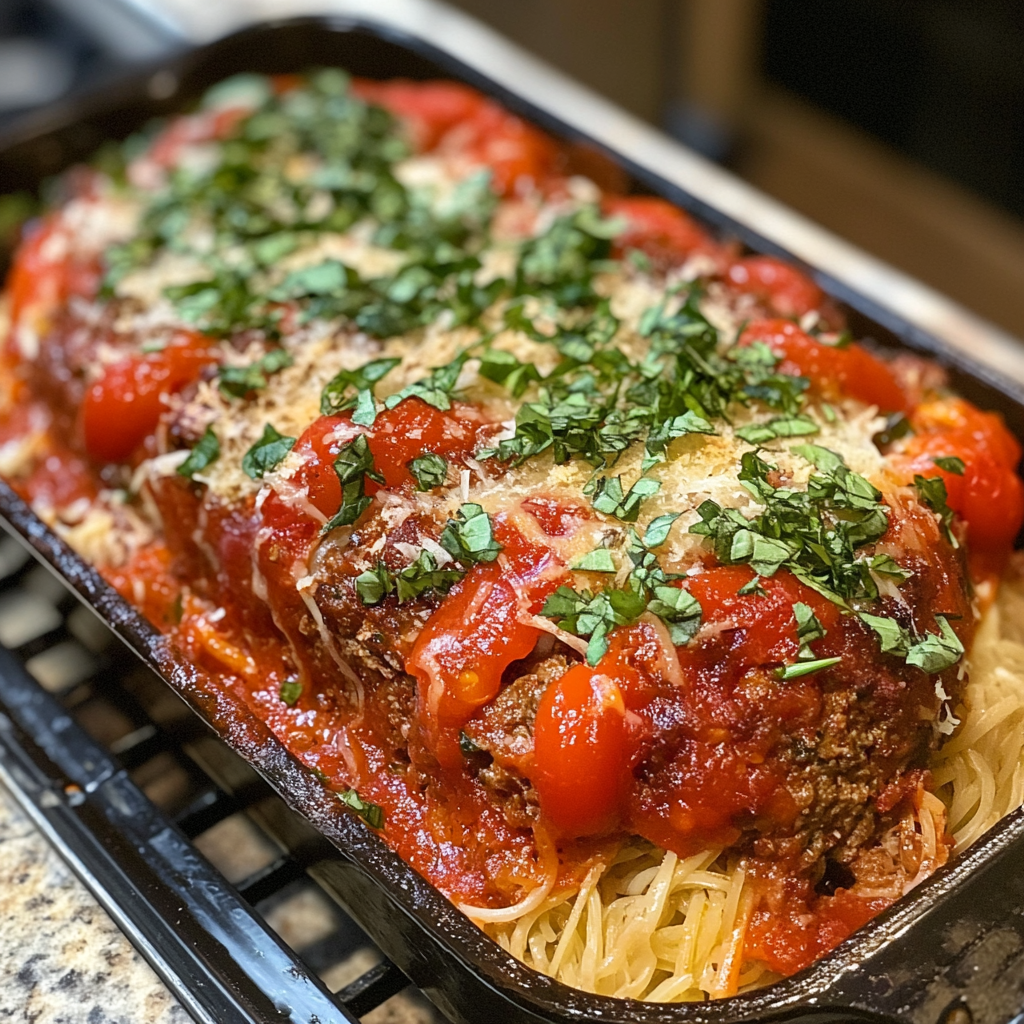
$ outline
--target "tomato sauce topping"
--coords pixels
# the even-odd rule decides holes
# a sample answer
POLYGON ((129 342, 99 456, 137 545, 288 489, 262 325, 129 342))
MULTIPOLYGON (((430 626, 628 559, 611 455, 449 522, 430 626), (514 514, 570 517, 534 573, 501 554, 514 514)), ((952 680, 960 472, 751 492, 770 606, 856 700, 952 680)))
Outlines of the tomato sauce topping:
POLYGON ((198 380, 203 370, 217 362, 219 357, 212 339, 193 331, 181 330, 161 351, 132 354, 106 367, 100 377, 87 390, 81 409, 81 418, 85 447, 89 455, 98 462, 125 462, 156 428, 161 416, 167 409, 165 398, 198 380))
POLYGON ((831 345, 811 336, 792 321, 783 319, 757 320, 744 329, 738 342, 741 346, 763 341, 782 361, 780 372, 806 377, 820 397, 835 400, 845 395, 877 407, 883 412, 909 411, 908 400, 888 366, 857 344, 831 345))

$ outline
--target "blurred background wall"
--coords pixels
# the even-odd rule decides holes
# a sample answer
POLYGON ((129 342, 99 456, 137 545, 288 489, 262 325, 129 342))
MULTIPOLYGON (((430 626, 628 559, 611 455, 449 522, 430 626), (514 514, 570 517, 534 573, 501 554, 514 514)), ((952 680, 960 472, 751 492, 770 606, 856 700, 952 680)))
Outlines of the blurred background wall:
MULTIPOLYGON (((616 101, 727 166, 750 182, 1024 338, 1024 2, 1020 0, 449 0, 616 101)), ((189 0, 0 0, 0 124, 3 117, 151 55, 157 42, 125 12, 140 7, 171 9, 189 0)))

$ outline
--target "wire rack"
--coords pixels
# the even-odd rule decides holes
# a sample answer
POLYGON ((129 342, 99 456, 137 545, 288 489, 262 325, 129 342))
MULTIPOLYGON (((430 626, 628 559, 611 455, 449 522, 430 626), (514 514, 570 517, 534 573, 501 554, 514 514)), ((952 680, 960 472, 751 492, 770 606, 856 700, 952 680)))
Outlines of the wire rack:
POLYGON ((331 899, 316 877, 338 853, 290 810, 249 766, 217 739, 161 680, 140 664, 111 632, 10 536, 0 538, 0 779, 197 1021, 324 1024, 362 1020, 376 1024, 440 1024, 441 1016, 331 899))

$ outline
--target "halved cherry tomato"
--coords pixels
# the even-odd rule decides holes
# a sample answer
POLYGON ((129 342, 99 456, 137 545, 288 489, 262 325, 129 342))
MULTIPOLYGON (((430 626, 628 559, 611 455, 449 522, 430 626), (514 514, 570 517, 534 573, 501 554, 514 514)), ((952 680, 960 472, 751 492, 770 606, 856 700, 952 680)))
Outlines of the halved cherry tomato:
POLYGON ((909 403, 895 376, 886 364, 855 343, 841 348, 821 342, 804 331, 793 321, 782 319, 757 320, 746 327, 739 340, 739 345, 749 345, 756 341, 764 342, 778 356, 784 360, 780 367, 782 372, 805 377, 822 397, 834 399, 843 396, 849 396, 885 411, 909 411, 909 403))
POLYGON ((545 534, 551 537, 561 537, 571 535, 581 522, 595 518, 589 506, 552 497, 538 497, 525 498, 520 506, 537 520, 545 534))
MULTIPOLYGON (((759 583, 764 594, 741 595, 738 591, 753 579, 755 573, 747 566, 714 566, 685 579, 684 586, 701 604, 703 624, 732 625, 739 635, 736 643, 729 652, 729 656, 740 660, 743 668, 784 662, 795 657, 799 648, 793 605, 799 601, 810 607, 826 630, 832 628, 840 618, 837 606, 801 583, 788 571, 782 570, 759 583)), ((684 659, 687 653, 684 649, 679 656, 684 659)))
POLYGON ((729 283, 738 291, 753 295, 765 302, 778 314, 785 317, 799 317, 821 306, 825 298, 823 291, 805 274, 788 263, 771 256, 749 256, 737 260, 729 269, 726 276, 729 283))
POLYGON ((622 804, 628 790, 629 777, 625 702, 617 681, 601 669, 581 664, 572 668, 545 690, 539 705, 534 732, 534 766, 530 777, 539 797, 542 813, 559 834, 570 838, 612 831, 619 823, 622 804))
MULTIPOLYGON (((57 214, 52 214, 36 222, 27 229, 24 238, 15 255, 7 286, 10 302, 11 324, 16 327, 29 311, 43 317, 64 303, 72 294, 90 298, 96 294, 101 276, 100 261, 95 257, 82 257, 74 252, 72 241, 57 214)), ((11 330, 11 338, 17 333, 11 330)))
POLYGON ((419 152, 430 152, 452 127, 470 121, 479 112, 485 101, 482 95, 470 87, 451 81, 415 82, 401 79, 382 82, 365 79, 354 79, 351 86, 353 93, 366 101, 382 106, 407 123, 413 135, 413 142, 419 152))
POLYGON ((908 484, 917 473, 926 477, 941 476, 946 486, 949 506, 962 517, 966 525, 972 572, 976 579, 999 574, 1024 520, 1024 485, 1017 474, 1022 449, 998 414, 980 410, 960 398, 937 398, 923 403, 911 414, 911 422, 917 432, 904 443, 902 451, 891 456, 891 462, 908 484), (964 463, 964 473, 960 475, 943 470, 934 463, 935 458, 958 456, 964 463))
POLYGON ((495 537, 504 548, 499 561, 477 565, 454 588, 428 620, 406 661, 406 670, 417 679, 422 722, 426 722, 426 741, 443 767, 458 767, 462 762, 457 733, 477 709, 497 696, 505 669, 515 661, 528 656, 542 632, 525 620, 524 611, 537 612, 546 596, 556 589, 564 574, 551 551, 526 541, 516 529, 499 516, 495 522, 495 537))
POLYGON ((156 428, 165 406, 162 397, 178 391, 198 379, 203 369, 218 360, 211 339, 195 332, 180 331, 164 349, 158 352, 132 355, 107 367, 101 377, 87 391, 81 410, 85 447, 90 456, 101 462, 125 461, 156 428))
POLYGON ((463 154, 493 171, 493 188, 500 196, 514 194, 520 182, 529 181, 542 186, 555 171, 560 155, 559 147, 549 136, 468 87, 449 81, 420 82, 355 80, 352 90, 367 101, 379 103, 408 124, 418 151, 429 152, 437 149, 454 154, 463 154))
POLYGON ((659 265, 668 266, 681 263, 694 252, 718 253, 719 248, 707 233, 687 214, 665 200, 651 196, 620 196, 608 195, 602 201, 604 212, 609 215, 623 218, 628 226, 613 242, 613 254, 619 257, 632 248, 642 251, 659 265))
MULTIPOLYGON (((427 452, 449 457, 469 455, 476 446, 476 430, 482 423, 473 407, 463 403, 454 403, 450 411, 441 411, 415 397, 409 397, 392 409, 381 411, 371 428, 352 424, 350 414, 319 417, 298 439, 295 450, 305 457, 303 466, 294 477, 297 486, 307 486, 310 502, 326 516, 333 516, 341 504, 341 485, 333 466, 341 447, 359 433, 364 433, 377 470, 384 478, 384 487, 395 488, 414 482, 407 463, 427 452)), ((368 477, 365 482, 366 493, 372 496, 381 486, 368 477)))

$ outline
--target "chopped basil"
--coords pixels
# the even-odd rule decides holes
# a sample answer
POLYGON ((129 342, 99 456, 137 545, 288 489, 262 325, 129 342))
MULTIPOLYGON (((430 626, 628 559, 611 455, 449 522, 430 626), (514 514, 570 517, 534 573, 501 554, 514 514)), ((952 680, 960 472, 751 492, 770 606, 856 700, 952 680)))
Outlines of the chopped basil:
POLYGON ((878 490, 865 478, 849 470, 839 455, 817 445, 799 445, 790 450, 811 462, 818 470, 809 479, 806 491, 775 487, 768 479, 774 468, 753 452, 743 454, 739 480, 765 509, 749 519, 736 509, 722 507, 708 499, 697 509, 702 520, 691 528, 691 532, 706 537, 721 564, 749 564, 759 576, 769 577, 784 566, 805 584, 844 608, 851 600, 866 601, 877 599, 878 588, 871 576, 871 561, 858 556, 859 549, 878 540, 888 528, 888 510, 878 490))
POLYGON ((965 463, 961 458, 954 456, 947 456, 945 457, 937 457, 932 460, 936 466, 945 471, 958 476, 963 476, 965 471, 965 463))
POLYGON ((907 664, 917 667, 930 674, 939 673, 956 664, 964 654, 964 648, 949 624, 947 617, 935 614, 935 621, 940 630, 940 634, 928 634, 916 641, 907 629, 893 619, 861 612, 859 616, 878 636, 882 652, 904 658, 907 664))
POLYGON ((218 382, 220 390, 225 394, 233 397, 244 398, 252 392, 263 389, 267 386, 269 376, 293 364, 293 357, 284 349, 280 348, 272 350, 250 365, 243 367, 221 366, 218 370, 218 382))
POLYGON ((185 460, 177 469, 178 474, 192 480, 195 474, 205 469, 219 458, 220 452, 220 446, 219 441, 211 427, 207 427, 204 433, 185 460))
POLYGON ((959 544, 951 528, 954 516, 953 510, 947 504, 947 490, 944 482, 941 477, 926 478, 917 473, 913 479, 920 501, 933 511, 940 521, 944 534, 952 547, 958 548, 959 544))
POLYGON ((331 379, 323 389, 321 395, 320 410, 323 415, 331 415, 356 406, 360 397, 367 392, 372 399, 372 387, 402 361, 398 358, 385 358, 368 362, 356 370, 342 370, 331 379))
POLYGON ((371 504, 372 499, 365 494, 365 481, 367 477, 379 483, 383 483, 383 477, 375 470, 373 457, 365 434, 361 433, 340 447, 333 466, 342 486, 342 500, 338 512, 321 530, 325 534, 340 526, 353 524, 371 504))
POLYGON ((281 683, 279 690, 279 696, 281 701, 288 706, 294 706, 301 695, 303 687, 301 681, 294 679, 289 679, 281 683))
POLYGON ((607 638, 612 629, 635 622, 646 609, 647 601, 629 586, 621 589, 608 589, 595 594, 587 590, 577 592, 566 586, 560 586, 544 603, 542 614, 557 621, 559 627, 581 638, 589 638, 586 658, 591 667, 597 665, 608 649, 609 643, 607 638))
POLYGON ((407 465, 416 482, 418 491, 427 491, 445 484, 448 472, 448 462, 442 456, 428 452, 410 461, 407 465))
POLYGON ((440 545, 457 561, 468 568, 474 564, 494 561, 502 550, 501 546, 494 538, 491 520, 489 516, 479 504, 469 503, 461 506, 454 518, 449 519, 439 539, 440 545))
POLYGON ((379 805, 363 799, 355 789, 351 788, 338 793, 338 797, 343 804, 354 812, 372 828, 376 830, 382 829, 384 825, 384 811, 379 805))
POLYGON ((296 442, 295 438, 281 435, 272 425, 267 423, 259 440, 245 452, 242 462, 242 469, 251 479, 260 479, 279 465, 291 450, 296 442))
POLYGON ((480 375, 505 387, 513 397, 520 398, 530 384, 542 380, 541 375, 532 363, 523 363, 512 354, 501 350, 487 349, 480 357, 480 375))
POLYGON ((608 573, 615 573, 617 569, 612 553, 607 548, 597 548, 585 554, 570 565, 574 570, 608 573))
POLYGON ((459 735, 459 745, 461 753, 466 756, 484 752, 484 748, 480 747, 463 729, 459 735))
POLYGON ((388 409, 393 409, 403 400, 410 397, 417 397, 422 401, 442 411, 451 409, 451 394, 455 387, 463 366, 469 357, 467 352, 463 352, 449 363, 434 369, 426 378, 414 382, 386 399, 385 404, 388 409))
POLYGON ((885 448, 901 438, 913 433, 913 428, 908 418, 903 413, 894 413, 887 416, 885 428, 873 436, 873 443, 880 449, 885 448))
POLYGON ((460 568, 439 568, 436 558, 431 552, 424 549, 412 564, 397 572, 393 572, 381 563, 355 577, 355 589, 363 605, 375 605, 391 594, 395 594, 400 604, 429 592, 447 593, 455 583, 463 577, 465 571, 460 568))
POLYGON ((800 661, 794 664, 783 666, 775 670, 776 677, 784 682, 809 675, 838 664, 843 660, 839 656, 808 661, 800 661))
POLYGON ((763 424, 752 424, 735 430, 736 435, 751 444, 759 445, 771 440, 778 438, 810 435, 818 433, 819 428, 813 420, 803 415, 785 417, 777 417, 763 424))
POLYGON ((627 492, 623 492, 621 477, 606 478, 601 476, 597 481, 591 501, 595 510, 627 522, 635 522, 638 518, 642 503, 661 489, 660 481, 642 476, 627 492))

